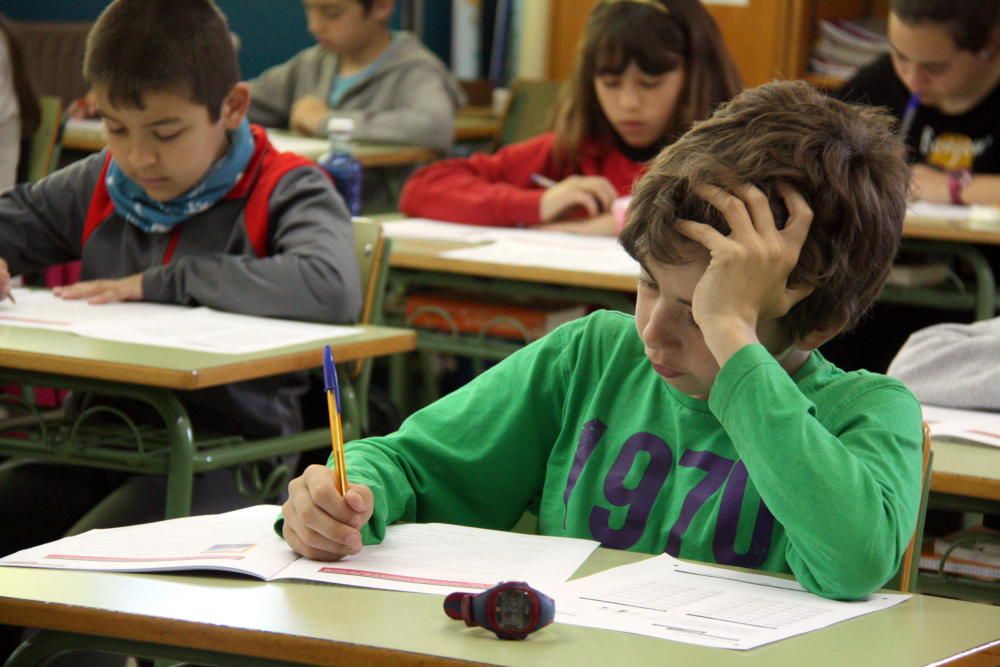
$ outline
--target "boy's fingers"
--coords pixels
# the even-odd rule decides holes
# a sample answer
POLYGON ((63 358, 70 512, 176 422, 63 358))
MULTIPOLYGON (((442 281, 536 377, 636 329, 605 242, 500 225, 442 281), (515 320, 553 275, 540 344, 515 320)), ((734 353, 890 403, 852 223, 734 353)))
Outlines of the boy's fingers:
POLYGON ((745 204, 736 196, 716 186, 709 184, 702 184, 694 187, 693 191, 712 206, 722 213, 729 225, 733 234, 744 234, 753 230, 753 224, 745 204))
POLYGON ((760 189, 749 183, 733 188, 734 193, 744 203, 749 213, 752 225, 763 235, 776 236, 777 229, 768 198, 760 189))
POLYGON ((796 190, 785 182, 778 182, 777 188, 784 201, 789 213, 789 219, 782 231, 782 235, 797 247, 801 248, 808 234, 814 215, 812 210, 805 198, 796 190))
POLYGON ((684 219, 678 219, 676 222, 676 228, 680 233, 710 250, 721 242, 725 242, 726 237, 712 227, 706 224, 684 219))

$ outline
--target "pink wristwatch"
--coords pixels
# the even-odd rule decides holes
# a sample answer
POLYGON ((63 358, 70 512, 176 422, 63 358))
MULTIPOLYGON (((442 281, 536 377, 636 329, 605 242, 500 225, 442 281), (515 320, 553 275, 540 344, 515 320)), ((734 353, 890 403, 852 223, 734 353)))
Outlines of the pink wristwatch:
POLYGON ((963 189, 968 186, 972 179, 972 175, 968 168, 949 172, 949 191, 951 203, 957 205, 964 205, 965 203, 962 198, 963 189))

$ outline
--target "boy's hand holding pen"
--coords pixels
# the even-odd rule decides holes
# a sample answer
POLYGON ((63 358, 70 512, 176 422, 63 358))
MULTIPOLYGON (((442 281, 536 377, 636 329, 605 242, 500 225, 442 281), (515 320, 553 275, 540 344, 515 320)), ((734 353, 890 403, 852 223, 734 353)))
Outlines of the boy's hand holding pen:
POLYGON ((326 561, 338 560, 344 556, 361 552, 362 546, 361 529, 372 516, 374 504, 372 490, 364 484, 351 485, 347 482, 338 380, 332 352, 327 345, 323 351, 324 376, 328 408, 330 414, 333 472, 326 466, 311 464, 300 477, 292 480, 288 487, 289 495, 282 508, 284 539, 294 551, 310 559, 326 561))
POLYGON ((578 207, 583 209, 589 218, 609 211, 612 203, 618 196, 618 192, 607 178, 596 176, 570 176, 558 182, 535 173, 532 177, 532 182, 546 189, 539 205, 539 216, 544 223, 562 218, 578 207))
POLYGON ((344 458, 344 442, 341 407, 339 384, 331 347, 324 345, 323 356, 324 377, 330 423, 333 462, 335 469, 337 491, 343 498, 348 488, 346 469, 346 464, 344 458))

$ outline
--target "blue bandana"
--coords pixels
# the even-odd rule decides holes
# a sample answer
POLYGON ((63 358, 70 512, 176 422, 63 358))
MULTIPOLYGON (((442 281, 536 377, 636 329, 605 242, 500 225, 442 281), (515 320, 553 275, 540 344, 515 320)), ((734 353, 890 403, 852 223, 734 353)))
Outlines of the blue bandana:
POLYGON ((244 119, 238 128, 228 133, 230 146, 226 155, 213 164, 199 183, 186 192, 166 202, 160 202, 153 199, 134 181, 127 177, 112 157, 106 174, 106 186, 117 213, 145 232, 160 233, 168 232, 177 224, 215 205, 240 179, 254 153, 255 147, 248 121, 244 119))

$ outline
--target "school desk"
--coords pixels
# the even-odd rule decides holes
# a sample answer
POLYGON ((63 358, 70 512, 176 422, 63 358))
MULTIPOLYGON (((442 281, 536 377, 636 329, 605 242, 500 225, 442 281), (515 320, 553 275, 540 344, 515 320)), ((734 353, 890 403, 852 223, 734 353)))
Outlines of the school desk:
MULTIPOLYGON (((403 144, 389 144, 361 142, 351 142, 351 153, 356 157, 363 167, 372 168, 409 166, 434 160, 441 156, 436 151, 420 146, 411 146, 403 144)), ((63 135, 62 144, 64 149, 94 153, 104 148, 108 144, 100 121, 91 119, 83 120, 68 120, 63 135)), ((308 159, 315 160, 331 149, 329 144, 321 139, 310 142, 302 142, 303 149, 296 152, 308 159)), ((293 134, 285 130, 268 129, 268 136, 281 138, 293 134)))
MULTIPOLYGON (((35 410, 0 422, 0 456, 29 456, 38 459, 144 473, 168 474, 166 517, 183 516, 189 512, 193 473, 303 450, 330 442, 325 429, 242 443, 237 439, 215 438, 211 448, 192 429, 186 410, 177 398, 181 392, 320 367, 322 342, 292 345, 254 353, 232 355, 163 348, 93 339, 62 331, 0 326, 0 386, 20 385, 60 387, 135 399, 146 403, 159 413, 165 429, 125 429, 123 420, 113 434, 123 439, 112 442, 90 417, 107 417, 85 413, 72 422, 60 415, 43 415, 35 410)), ((416 344, 413 331, 379 326, 358 326, 356 334, 330 340, 337 363, 412 350, 416 344)), ((347 395, 347 408, 356 397, 347 395)))
POLYGON ((494 140, 500 128, 500 120, 490 106, 467 106, 459 109, 456 115, 454 123, 455 142, 490 142, 494 140))
MULTIPOLYGON (((104 649, 127 654, 226 665, 429 665, 485 664, 566 666, 591 665, 656 665, 769 666, 877 665, 887 667, 935 664, 960 665, 995 664, 1000 657, 1000 607, 918 595, 894 607, 748 651, 716 649, 630 634, 555 623, 523 641, 502 641, 480 628, 469 628, 444 616, 442 597, 301 582, 266 582, 218 574, 121 574, 0 567, 0 623, 43 629, 7 667, 33 666, 58 647, 104 649)), ((643 555, 599 548, 578 572, 587 574, 641 559, 643 555)))
MULTIPOLYGON (((633 312, 637 276, 528 266, 490 261, 459 259, 443 256, 447 250, 469 246, 463 242, 400 238, 393 238, 386 301, 386 321, 396 325, 408 325, 401 312, 408 293, 426 289, 452 289, 483 296, 496 296, 504 299, 529 297, 539 299, 591 304, 626 312, 633 312)), ((479 371, 483 360, 504 358, 523 346, 523 342, 502 340, 482 333, 462 335, 418 329, 418 345, 421 355, 423 382, 421 404, 435 400, 437 392, 427 353, 455 354, 472 358, 479 371)), ((390 359, 390 393, 396 404, 406 410, 411 406, 406 359, 402 354, 390 359)), ((377 216, 384 220, 400 219, 398 215, 377 216)))
MULTIPOLYGON (((1000 514, 1000 448, 965 442, 939 439, 932 442, 934 456, 931 489, 928 504, 930 508, 967 512, 1000 514)), ((967 599, 985 600, 1000 605, 1000 582, 984 582, 971 579, 921 572, 918 577, 918 591, 957 596, 967 599)))
POLYGON ((977 321, 995 317, 998 297, 996 287, 996 278, 990 264, 978 246, 989 246, 1000 245, 1000 228, 995 229, 979 227, 969 221, 946 221, 909 215, 904 223, 902 251, 911 250, 927 256, 939 255, 961 259, 971 268, 973 274, 971 291, 932 287, 904 287, 886 286, 881 298, 895 302, 955 310, 972 310, 977 321))

